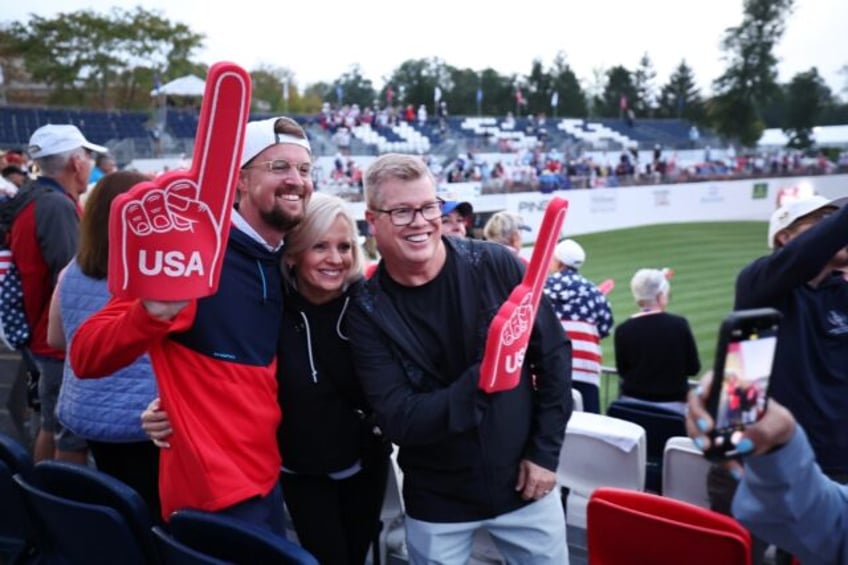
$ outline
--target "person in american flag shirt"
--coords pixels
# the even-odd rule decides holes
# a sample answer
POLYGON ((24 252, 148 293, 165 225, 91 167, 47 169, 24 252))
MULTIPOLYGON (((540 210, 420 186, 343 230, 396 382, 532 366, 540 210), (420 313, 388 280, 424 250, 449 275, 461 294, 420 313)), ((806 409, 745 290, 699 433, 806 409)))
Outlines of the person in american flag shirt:
POLYGON ((599 388, 601 368, 601 353, 600 340, 610 334, 614 321, 610 304, 600 288, 580 274, 579 269, 587 259, 584 249, 575 240, 567 239, 559 243, 555 249, 551 272, 546 281, 544 291, 553 304, 564 330, 572 343, 572 386, 582 394, 584 411, 600 413, 600 399, 599 388))

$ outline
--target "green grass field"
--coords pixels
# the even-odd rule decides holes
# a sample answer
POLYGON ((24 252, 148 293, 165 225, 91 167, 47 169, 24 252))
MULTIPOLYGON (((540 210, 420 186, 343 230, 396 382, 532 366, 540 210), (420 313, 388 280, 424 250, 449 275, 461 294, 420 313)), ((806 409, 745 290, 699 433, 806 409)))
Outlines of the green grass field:
MULTIPOLYGON (((711 368, 716 344, 717 331, 722 319, 732 308, 735 278, 741 268, 753 259, 769 252, 766 243, 766 224, 762 222, 728 222, 724 223, 694 223, 662 225, 613 231, 573 237, 586 249, 587 259, 582 271, 583 275, 597 283, 607 278, 615 278, 616 285, 609 297, 612 304, 616 325, 637 311, 629 286, 632 275, 640 268, 671 268, 675 272, 671 284, 671 299, 668 311, 686 317, 693 329, 698 346, 702 370, 711 368)), ((604 365, 615 366, 613 339, 611 335, 602 341, 604 365)), ((610 398, 617 396, 617 381, 610 388, 610 398)))

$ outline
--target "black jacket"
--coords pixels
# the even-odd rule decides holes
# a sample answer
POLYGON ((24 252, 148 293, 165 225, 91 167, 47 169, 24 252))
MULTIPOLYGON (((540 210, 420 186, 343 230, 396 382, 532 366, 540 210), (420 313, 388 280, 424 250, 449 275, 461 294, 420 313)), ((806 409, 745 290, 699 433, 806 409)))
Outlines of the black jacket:
POLYGON ((461 304, 452 304, 450 312, 438 312, 447 323, 461 323, 468 350, 454 353, 476 361, 459 375, 441 374, 416 345, 416 338, 380 286, 380 271, 353 293, 354 303, 349 315, 349 327, 355 365, 368 398, 387 437, 400 446, 399 463, 404 472, 404 496, 407 513, 413 518, 434 522, 458 522, 492 518, 527 504, 516 490, 520 460, 526 459, 553 471, 557 466, 567 421, 571 413, 571 348, 548 299, 542 297, 519 385, 512 390, 489 395, 478 389, 479 363, 482 358, 488 325, 513 288, 521 281, 523 266, 505 246, 460 238, 443 238, 449 254, 453 254, 458 266, 456 279, 449 284, 457 286, 461 304))
POLYGON ((285 296, 278 359, 278 396, 283 415, 282 423, 278 431, 280 450, 285 468, 301 474, 324 475, 349 469, 360 459, 364 448, 374 446, 362 446, 361 421, 358 411, 368 412, 361 386, 354 373, 345 320, 349 299, 346 294, 330 302, 319 305, 311 304, 291 289, 285 296))

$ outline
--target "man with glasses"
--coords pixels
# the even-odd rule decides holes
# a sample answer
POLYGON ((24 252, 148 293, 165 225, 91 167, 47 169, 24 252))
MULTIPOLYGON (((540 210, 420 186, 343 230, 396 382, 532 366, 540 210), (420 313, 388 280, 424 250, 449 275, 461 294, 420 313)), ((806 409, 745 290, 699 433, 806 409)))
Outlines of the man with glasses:
POLYGON ((60 426, 54 412, 61 385, 65 352, 50 346, 46 341, 49 304, 58 275, 76 253, 79 239, 80 195, 85 192, 92 165, 90 151, 106 153, 107 148, 89 142, 76 126, 65 124, 49 124, 39 128, 32 134, 27 151, 41 173, 40 177, 28 186, 23 187, 16 198, 9 203, 17 209, 9 234, 9 244, 21 276, 25 312, 31 335, 28 347, 32 354, 40 376, 38 386, 41 426, 36 438, 34 453, 36 461, 55 458, 81 463, 85 463, 87 447, 84 441, 60 426))
POLYGON ((80 326, 70 348, 73 371, 81 377, 103 376, 129 363, 155 343, 167 359, 159 363, 152 357, 164 408, 173 428, 160 429, 152 435, 156 441, 166 436, 170 448, 161 455, 160 492, 164 520, 174 511, 185 507, 228 514, 283 535, 283 501, 279 485, 280 457, 275 433, 282 418, 277 400, 276 353, 282 306, 281 254, 284 236, 301 221, 313 190, 311 149, 304 130, 291 119, 282 117, 248 123, 237 186, 238 204, 231 217, 232 223, 217 294, 196 300, 171 302, 144 300, 114 299, 80 326))
MULTIPOLYGON (((767 243, 774 253, 755 260, 741 271, 736 282, 735 310, 773 306, 783 313, 769 388, 769 395, 788 408, 807 432, 818 462, 825 474, 839 482, 848 483, 848 283, 842 275, 848 263, 848 197, 831 200, 818 195, 790 201, 778 208, 770 218, 767 243)), ((728 513, 736 481, 717 466, 710 477, 716 508, 728 513)))
POLYGON ((411 563, 466 564, 471 555, 474 531, 485 528, 509 563, 558 564, 568 563, 564 516, 560 500, 555 494, 555 471, 571 407, 570 374, 570 348, 548 299, 542 298, 517 388, 489 395, 478 387, 487 331, 493 317, 523 276, 523 264, 502 245, 463 238, 442 237, 442 202, 435 197, 436 181, 422 160, 416 156, 389 154, 379 157, 365 173, 366 218, 382 258, 375 275, 356 290, 348 322, 355 367, 385 435, 400 447, 398 461, 404 473, 407 545, 411 563))

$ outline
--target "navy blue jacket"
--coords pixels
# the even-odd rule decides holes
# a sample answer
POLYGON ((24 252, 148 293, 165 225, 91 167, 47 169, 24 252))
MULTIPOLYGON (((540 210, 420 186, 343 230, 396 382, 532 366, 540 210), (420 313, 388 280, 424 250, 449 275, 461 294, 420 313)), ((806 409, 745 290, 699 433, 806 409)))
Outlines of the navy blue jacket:
POLYGON ((848 283, 840 272, 830 273, 816 288, 807 283, 817 276, 840 249, 848 245, 848 206, 791 240, 787 245, 768 256, 759 258, 742 270, 737 279, 735 309, 774 307, 783 313, 769 392, 772 396, 789 409, 807 432, 818 461, 825 474, 848 473, 848 283))

